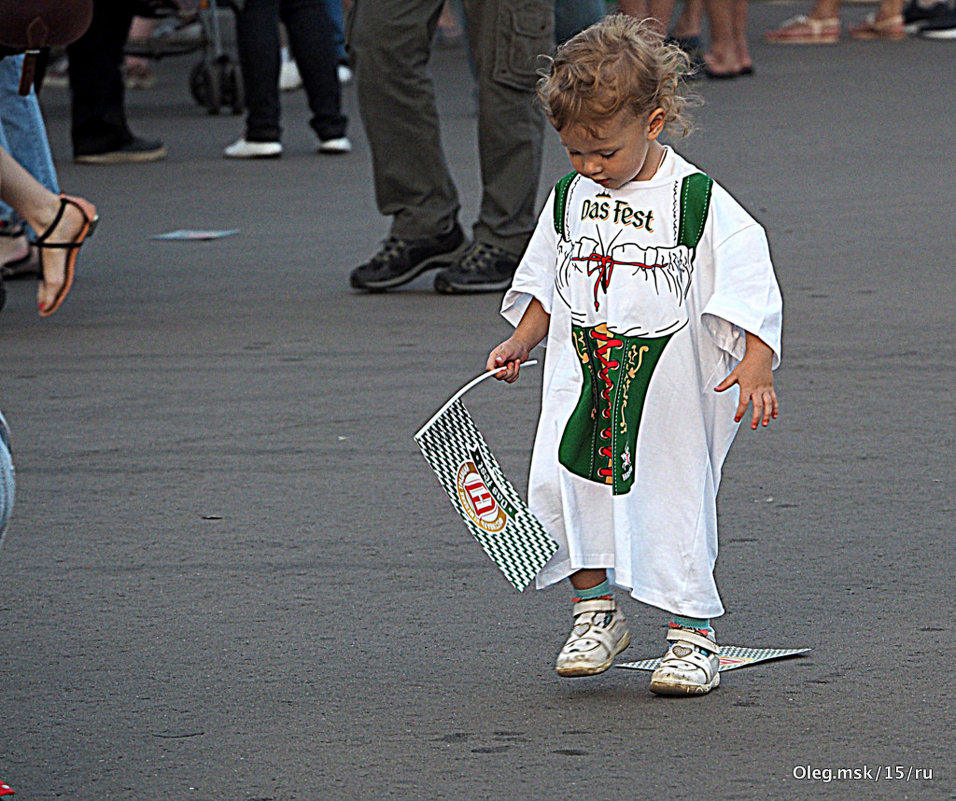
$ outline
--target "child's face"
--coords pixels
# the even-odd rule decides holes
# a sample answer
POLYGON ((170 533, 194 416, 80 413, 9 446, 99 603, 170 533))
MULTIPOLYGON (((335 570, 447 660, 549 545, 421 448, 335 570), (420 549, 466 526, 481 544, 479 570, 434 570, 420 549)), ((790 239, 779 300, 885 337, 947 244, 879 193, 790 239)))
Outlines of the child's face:
POLYGON ((644 118, 637 118, 630 111, 622 110, 593 132, 584 124, 569 125, 558 132, 572 165, 577 172, 610 189, 616 189, 633 180, 648 180, 655 174, 660 161, 662 146, 656 141, 663 127, 663 110, 657 109, 644 118))

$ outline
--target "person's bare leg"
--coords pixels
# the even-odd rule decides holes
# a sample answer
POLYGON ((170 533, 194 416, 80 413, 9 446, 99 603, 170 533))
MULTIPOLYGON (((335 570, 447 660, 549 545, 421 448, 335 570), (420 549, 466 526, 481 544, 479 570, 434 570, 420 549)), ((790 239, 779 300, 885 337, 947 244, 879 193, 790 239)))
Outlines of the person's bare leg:
POLYGON ((704 11, 704 0, 684 0, 680 13, 673 27, 672 34, 674 38, 683 39, 701 36, 702 28, 702 19, 704 11))
POLYGON ((880 22, 902 15, 904 0, 882 0, 875 14, 875 21, 880 22))
POLYGON ((618 11, 622 13, 642 19, 647 18, 649 14, 648 0, 619 0, 618 5, 618 11))
POLYGON ((840 0, 817 0, 807 16, 811 19, 818 20, 827 20, 839 18, 840 4, 840 0))
POLYGON ((607 574, 605 569, 583 569, 576 572, 569 577, 570 582, 574 588, 580 590, 589 589, 597 586, 607 579, 607 574))
POLYGON ((667 34, 676 4, 676 0, 650 0, 649 5, 649 17, 653 18, 657 27, 658 32, 663 35, 667 34))
POLYGON ((618 7, 620 12, 642 19, 650 20, 650 25, 658 32, 665 36, 676 4, 676 0, 619 0, 618 7))
MULTIPOLYGON (((60 197, 43 186, 4 149, 0 147, 0 197, 20 215, 39 236, 48 231, 60 209, 60 197)), ((70 252, 66 247, 46 250, 43 259, 44 276, 38 287, 38 304, 41 309, 50 305, 65 283, 65 268, 70 252)), ((81 210, 67 203, 64 212, 50 238, 50 243, 68 243, 76 239, 86 222, 81 210)))
MULTIPOLYGON (((133 88, 149 88, 155 84, 155 77, 152 72, 149 61, 145 56, 125 55, 124 60, 124 69, 127 85, 133 88)), ((129 32, 128 40, 146 44, 158 23, 158 19, 137 17, 133 19, 129 32)))
POLYGON ((749 50, 747 38, 747 25, 749 0, 732 0, 733 16, 733 33, 738 69, 743 72, 750 72, 753 68, 753 62, 749 50))
POLYGON ((730 0, 705 0, 710 30, 710 47, 703 57, 708 75, 712 77, 733 77, 739 73, 741 66, 738 62, 736 45, 734 35, 734 8, 730 0))

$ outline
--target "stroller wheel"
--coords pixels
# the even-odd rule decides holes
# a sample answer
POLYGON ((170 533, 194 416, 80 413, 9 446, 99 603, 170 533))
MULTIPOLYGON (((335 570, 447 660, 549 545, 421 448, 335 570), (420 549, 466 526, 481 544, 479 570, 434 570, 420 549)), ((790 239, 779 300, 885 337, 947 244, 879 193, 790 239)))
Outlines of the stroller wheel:
POLYGON ((200 62, 193 68, 190 78, 190 88, 194 98, 198 104, 206 108, 210 114, 218 114, 222 101, 220 77, 215 67, 204 60, 200 62))

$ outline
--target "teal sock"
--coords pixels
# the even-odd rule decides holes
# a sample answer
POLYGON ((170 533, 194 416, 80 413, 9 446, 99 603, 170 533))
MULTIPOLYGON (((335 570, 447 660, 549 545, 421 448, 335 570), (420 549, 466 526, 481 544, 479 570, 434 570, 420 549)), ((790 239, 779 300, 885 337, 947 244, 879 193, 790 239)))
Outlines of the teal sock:
POLYGON ((672 619, 672 623, 682 627, 703 630, 712 630, 710 619, 704 619, 679 616, 675 615, 672 619))
POLYGON ((574 589, 574 600, 590 600, 603 597, 611 594, 611 588, 608 580, 606 579, 602 583, 592 588, 582 589, 574 589))

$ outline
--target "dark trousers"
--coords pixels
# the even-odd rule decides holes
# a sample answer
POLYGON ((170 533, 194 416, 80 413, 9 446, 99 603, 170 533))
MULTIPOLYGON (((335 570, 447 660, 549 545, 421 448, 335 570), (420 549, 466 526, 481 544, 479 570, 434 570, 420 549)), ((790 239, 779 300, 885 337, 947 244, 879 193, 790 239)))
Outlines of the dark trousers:
POLYGON ((68 46, 72 125, 71 130, 74 156, 96 154, 115 150, 134 139, 126 121, 124 87, 122 75, 123 52, 133 15, 133 4, 125 0, 95 0, 92 20, 89 28, 77 41, 68 46))
POLYGON ((248 111, 245 138, 249 141, 279 141, 281 136, 279 95, 280 45, 278 26, 280 19, 286 25, 291 52, 297 64, 313 117, 309 123, 321 141, 345 136, 347 118, 341 114, 341 95, 337 75, 337 59, 333 24, 323 0, 245 0, 243 8, 236 11, 236 35, 248 111))

